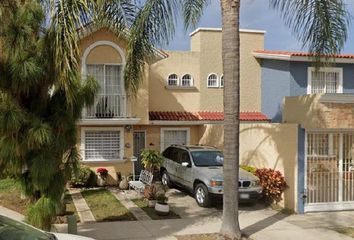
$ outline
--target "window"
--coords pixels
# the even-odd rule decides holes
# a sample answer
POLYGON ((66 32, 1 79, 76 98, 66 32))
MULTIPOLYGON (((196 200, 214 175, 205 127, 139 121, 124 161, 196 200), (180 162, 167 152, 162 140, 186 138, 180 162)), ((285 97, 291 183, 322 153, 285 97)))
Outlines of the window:
POLYGON ((342 83, 343 79, 342 78, 342 68, 321 68, 316 71, 316 69, 311 67, 308 71, 308 94, 323 93, 341 93, 343 92, 342 83))
POLYGON ((171 74, 170 76, 169 74, 168 81, 168 86, 177 86, 178 84, 178 76, 175 74, 171 74))
POLYGON ((215 74, 210 74, 208 77, 207 82, 207 86, 210 87, 218 87, 218 76, 215 74))
POLYGON ((106 161, 122 159, 123 157, 123 143, 122 130, 99 130, 89 129, 87 130, 82 130, 82 139, 83 157, 85 161, 106 161))
POLYGON ((121 65, 116 65, 94 64, 88 64, 87 67, 87 74, 90 76, 94 77, 98 82, 100 86, 99 94, 118 94, 122 93, 123 88, 122 87, 122 69, 121 65))
POLYGON ((161 131, 161 151, 165 150, 165 149, 173 144, 189 145, 189 128, 183 128, 185 129, 179 128, 162 128, 161 131))
POLYGON ((220 87, 223 88, 224 86, 224 76, 222 75, 220 79, 220 87))
POLYGON ((182 81, 181 85, 184 87, 191 87, 193 85, 192 78, 190 74, 186 74, 182 77, 182 81))

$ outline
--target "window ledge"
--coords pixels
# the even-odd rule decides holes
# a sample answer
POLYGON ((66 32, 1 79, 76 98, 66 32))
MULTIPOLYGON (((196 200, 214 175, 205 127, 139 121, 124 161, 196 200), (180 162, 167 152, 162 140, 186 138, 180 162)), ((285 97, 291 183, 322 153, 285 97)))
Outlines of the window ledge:
POLYGON ((335 103, 350 104, 354 104, 354 94, 333 93, 332 93, 328 93, 330 94, 324 94, 320 97, 319 101, 322 103, 335 103))
POLYGON ((101 159, 93 160, 82 160, 82 163, 85 164, 98 164, 96 163, 103 164, 107 164, 120 163, 124 163, 128 162, 128 159, 126 158, 124 159, 108 160, 102 160, 104 159, 100 160, 101 159))
POLYGON ((166 89, 171 90, 196 90, 198 89, 194 86, 185 87, 183 86, 165 86, 166 89))

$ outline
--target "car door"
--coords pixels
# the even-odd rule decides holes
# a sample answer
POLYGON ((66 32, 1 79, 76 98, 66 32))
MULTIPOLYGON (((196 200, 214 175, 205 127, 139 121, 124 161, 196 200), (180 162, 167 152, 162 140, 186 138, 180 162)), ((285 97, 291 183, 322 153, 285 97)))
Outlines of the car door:
POLYGON ((173 182, 178 182, 177 175, 178 161, 179 157, 178 159, 179 150, 177 148, 173 147, 170 147, 166 149, 163 154, 165 158, 164 166, 165 166, 170 178, 173 182))
POLYGON ((177 177, 181 183, 182 184, 187 187, 189 188, 193 188, 193 177, 194 179, 193 172, 193 167, 191 161, 190 155, 188 151, 184 150, 181 149, 179 152, 179 162, 177 170, 177 177), (188 163, 188 166, 183 166, 182 163, 188 163))

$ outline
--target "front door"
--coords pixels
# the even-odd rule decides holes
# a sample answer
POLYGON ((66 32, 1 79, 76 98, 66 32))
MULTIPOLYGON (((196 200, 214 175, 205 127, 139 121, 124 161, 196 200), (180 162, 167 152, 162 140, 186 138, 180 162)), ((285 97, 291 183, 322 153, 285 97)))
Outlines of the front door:
POLYGON ((137 157, 137 161, 135 162, 134 163, 135 176, 139 176, 141 171, 143 168, 142 164, 141 163, 141 159, 140 154, 142 150, 146 147, 145 145, 146 135, 145 131, 135 131, 133 137, 133 152, 135 157, 137 157))

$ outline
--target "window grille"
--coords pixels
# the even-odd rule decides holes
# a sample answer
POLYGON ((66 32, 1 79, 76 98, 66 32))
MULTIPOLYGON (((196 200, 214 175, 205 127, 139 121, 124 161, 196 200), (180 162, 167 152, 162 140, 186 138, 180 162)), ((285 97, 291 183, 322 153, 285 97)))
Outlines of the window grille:
POLYGON ((177 86, 178 84, 178 76, 175 74, 171 74, 170 76, 169 74, 168 81, 168 85, 171 86, 177 86))
POLYGON ((85 160, 116 160, 120 158, 121 148, 120 150, 121 140, 120 131, 85 131, 85 147, 84 152, 85 160))
POLYGON ((340 93, 340 88, 341 76, 340 72, 336 69, 330 70, 332 69, 328 69, 320 70, 316 71, 315 69, 311 69, 311 75, 310 73, 311 81, 311 92, 309 92, 313 94, 318 93, 340 93))
POLYGON ((218 76, 215 74, 211 74, 208 76, 208 80, 207 83, 208 87, 218 87, 218 76))
POLYGON ((193 85, 192 82, 192 78, 190 74, 185 74, 182 78, 182 86, 187 87, 189 87, 193 85))
POLYGON ((187 130, 163 130, 163 150, 173 144, 179 144, 184 145, 188 144, 188 137, 187 130))

